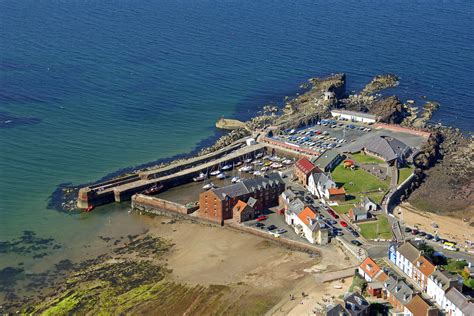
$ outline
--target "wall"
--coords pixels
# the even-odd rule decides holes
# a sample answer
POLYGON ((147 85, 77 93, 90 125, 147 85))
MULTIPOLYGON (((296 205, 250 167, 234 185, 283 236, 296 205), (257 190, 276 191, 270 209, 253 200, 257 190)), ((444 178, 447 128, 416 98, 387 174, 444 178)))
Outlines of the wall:
POLYGON ((148 196, 140 194, 135 194, 137 195, 132 196, 132 209, 137 209, 143 211, 160 215, 162 215, 163 211, 168 212, 180 214, 190 214, 197 210, 197 205, 192 207, 187 207, 184 205, 166 200, 148 196))

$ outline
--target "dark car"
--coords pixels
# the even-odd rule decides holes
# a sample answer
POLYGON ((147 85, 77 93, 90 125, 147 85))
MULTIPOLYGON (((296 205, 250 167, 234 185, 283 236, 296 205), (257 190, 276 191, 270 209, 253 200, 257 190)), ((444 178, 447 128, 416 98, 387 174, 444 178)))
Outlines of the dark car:
POLYGON ((436 235, 436 237, 435 235, 433 239, 436 243, 437 242, 440 240, 440 237, 436 235))
POLYGON ((314 201, 311 197, 307 196, 305 196, 304 199, 305 202, 309 203, 313 203, 314 201))
POLYGON ((351 230, 352 235, 357 238, 360 237, 359 233, 353 230, 352 232, 351 230))
POLYGON ((422 237, 426 235, 426 233, 422 231, 419 231, 419 236, 423 236, 422 237))
POLYGON ((412 229, 411 234, 414 235, 418 235, 419 233, 420 232, 416 229, 412 229))
POLYGON ((332 225, 338 224, 337 223, 337 221, 332 219, 328 219, 328 223, 332 225))
POLYGON ((405 227, 404 231, 407 233, 409 233, 413 230, 411 228, 407 227, 405 227))
POLYGON ((270 227, 269 225, 267 229, 269 230, 273 230, 277 228, 275 225, 270 225, 270 227))
POLYGON ((425 238, 429 240, 433 239, 433 235, 429 234, 426 234, 425 238))
POLYGON ((266 225, 260 222, 258 222, 254 225, 257 227, 262 227, 266 225))
POLYGON ((352 244, 360 247, 362 244, 362 243, 356 240, 351 240, 351 242, 352 244))

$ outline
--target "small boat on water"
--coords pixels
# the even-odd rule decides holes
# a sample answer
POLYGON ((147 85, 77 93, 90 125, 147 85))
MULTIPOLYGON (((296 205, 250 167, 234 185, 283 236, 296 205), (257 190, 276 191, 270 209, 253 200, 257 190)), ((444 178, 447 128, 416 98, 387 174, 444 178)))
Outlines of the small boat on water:
POLYGON ((216 176, 220 174, 222 172, 220 170, 217 170, 210 172, 211 177, 212 176, 216 176))
POLYGON ((208 190, 213 188, 216 186, 211 182, 207 184, 202 187, 204 190, 208 190))
POLYGON ((253 167, 249 165, 245 165, 247 166, 242 167, 239 169, 237 169, 241 172, 249 172, 253 170, 253 167))
POLYGON ((206 179, 207 179, 207 174, 201 172, 198 177, 194 177, 193 180, 193 181, 197 182, 202 181, 206 179))
POLYGON ((155 194, 159 192, 163 187, 163 185, 161 184, 158 185, 156 184, 142 192, 142 194, 149 195, 155 194))
POLYGON ((228 176, 223 172, 222 172, 220 173, 216 176, 218 179, 224 179, 228 176))
POLYGON ((230 170, 234 167, 230 164, 227 164, 225 165, 220 169, 225 170, 230 170))
POLYGON ((232 183, 235 183, 240 182, 240 177, 236 176, 234 176, 231 180, 232 183))
POLYGON ((92 205, 90 205, 83 211, 86 212, 91 212, 95 207, 95 206, 91 204, 92 205))

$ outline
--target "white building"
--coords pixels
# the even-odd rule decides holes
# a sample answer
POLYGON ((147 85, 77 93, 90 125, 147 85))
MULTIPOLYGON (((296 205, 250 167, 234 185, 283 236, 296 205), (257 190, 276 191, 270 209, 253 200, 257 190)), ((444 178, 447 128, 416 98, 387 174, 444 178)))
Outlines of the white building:
POLYGON ((416 247, 409 242, 406 242, 397 248, 396 253, 397 251, 396 260, 396 264, 408 277, 413 278, 413 271, 414 263, 421 253, 416 247))
POLYGON ((439 306, 443 309, 449 308, 452 304, 447 297, 446 293, 452 288, 459 288, 463 285, 459 281, 459 277, 451 274, 446 271, 435 270, 428 278, 426 292, 429 298, 436 302, 439 306))
POLYGON ((251 146, 256 144, 256 140, 253 138, 250 138, 246 139, 246 144, 247 146, 251 146))
POLYGON ((346 119, 346 120, 354 122, 361 122, 370 124, 376 122, 376 116, 371 114, 360 112, 351 111, 339 109, 330 110, 333 117, 338 118, 346 119))
POLYGON ((331 188, 336 188, 336 184, 332 178, 331 174, 329 172, 325 173, 313 173, 309 176, 308 183, 308 189, 311 193, 319 198, 324 198, 329 199, 329 194, 328 190, 331 188))
POLYGON ((300 206, 296 204, 294 208, 290 205, 289 209, 285 213, 285 221, 294 228, 295 232, 301 237, 307 239, 310 243, 315 244, 327 244, 329 240, 328 239, 329 233, 327 228, 324 223, 320 222, 317 218, 317 214, 314 210, 309 207, 305 207, 304 209, 300 211, 300 206))

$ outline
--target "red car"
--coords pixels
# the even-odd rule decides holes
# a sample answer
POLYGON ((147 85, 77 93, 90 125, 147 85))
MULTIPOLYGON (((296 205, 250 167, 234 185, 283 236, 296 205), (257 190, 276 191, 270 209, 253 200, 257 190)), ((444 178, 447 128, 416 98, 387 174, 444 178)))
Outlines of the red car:
POLYGON ((340 225, 343 227, 347 227, 349 225, 344 221, 340 221, 340 225))
POLYGON ((268 217, 264 215, 259 216, 256 220, 257 221, 262 221, 267 219, 268 217))
POLYGON ((330 214, 333 218, 337 219, 340 217, 334 212, 330 212, 330 214))

